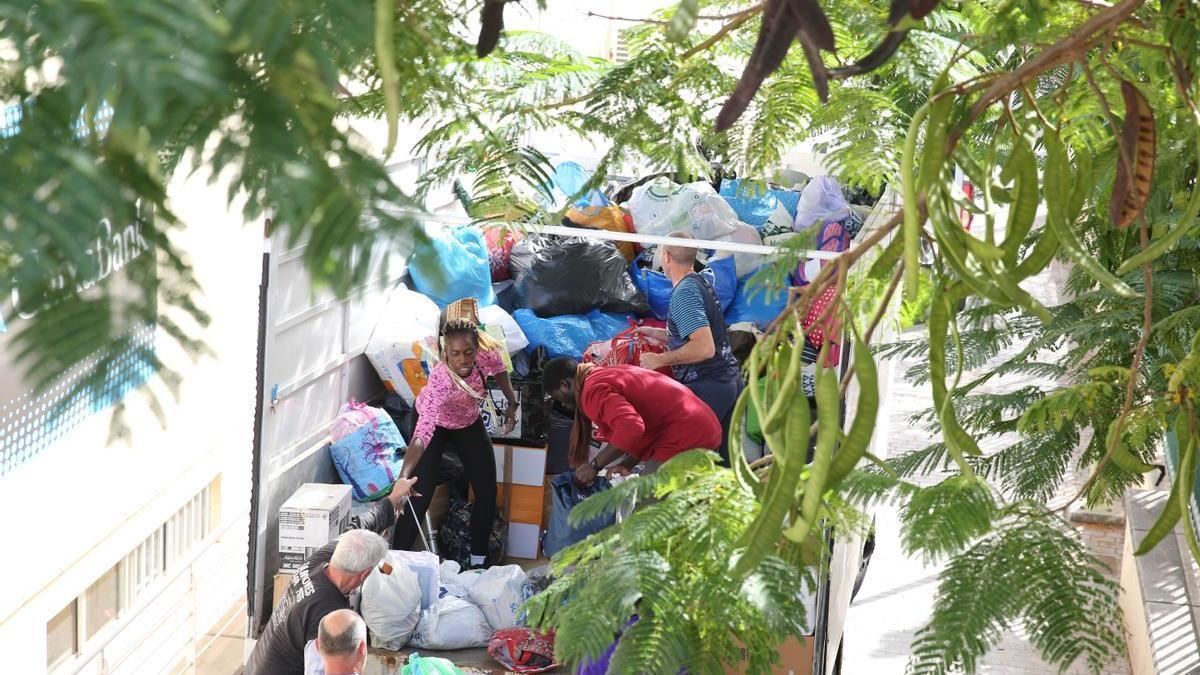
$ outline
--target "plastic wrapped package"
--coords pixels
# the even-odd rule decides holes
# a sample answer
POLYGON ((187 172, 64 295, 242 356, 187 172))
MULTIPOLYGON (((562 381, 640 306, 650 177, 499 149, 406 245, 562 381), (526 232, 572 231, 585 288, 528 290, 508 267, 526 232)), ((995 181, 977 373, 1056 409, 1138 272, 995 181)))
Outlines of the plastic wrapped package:
MULTIPOLYGON (((352 487, 354 500, 371 501, 385 496, 400 473, 404 457, 396 452, 407 445, 391 417, 383 409, 353 403, 345 406, 339 420, 351 411, 362 423, 329 445, 330 457, 342 481, 352 487)), ((335 420, 334 424, 344 433, 346 424, 335 420)))
MULTIPOLYGON (((833 221, 820 224, 816 240, 816 248, 821 251, 835 253, 845 251, 849 244, 850 238, 848 233, 840 222, 833 221)), ((794 275, 795 284, 802 286, 806 285, 816 278, 822 268, 833 261, 813 258, 801 259, 794 275)))
POLYGON ((393 290, 365 349, 365 354, 388 390, 397 394, 411 405, 427 382, 429 373, 438 360, 438 334, 440 310, 431 299, 400 284, 393 290))
POLYGON ((850 215, 850 209, 837 180, 830 176, 818 176, 806 185, 801 195, 794 223, 794 230, 799 232, 819 223, 841 222, 850 215))
POLYGON ((765 330, 768 325, 786 308, 788 296, 786 288, 773 291, 762 284, 755 282, 753 276, 739 281, 735 298, 725 313, 725 319, 728 324, 747 322, 752 323, 761 330, 765 330))
POLYGON ((508 671, 524 674, 544 673, 552 671, 560 667, 554 660, 554 652, 555 638, 554 633, 539 633, 523 628, 515 628, 498 631, 494 634, 488 647, 488 653, 508 671))
POLYGON ((794 224, 794 216, 787 211, 783 204, 777 204, 776 208, 767 221, 759 231, 763 243, 774 246, 779 246, 795 235, 794 224))
POLYGON ((499 326, 502 330, 508 353, 513 354, 522 350, 528 346, 529 342, 519 325, 511 315, 499 306, 493 305, 478 308, 479 321, 488 326, 499 326))
POLYGON ((390 552, 383 560, 391 565, 391 573, 385 574, 377 569, 372 571, 362 586, 361 615, 370 631, 371 646, 394 651, 404 648, 416 630, 421 612, 422 593, 418 581, 417 575, 393 557, 394 552, 390 552))
POLYGON ((593 173, 575 161, 563 161, 556 166, 554 173, 551 177, 552 192, 554 199, 550 206, 557 207, 569 201, 574 206, 607 206, 612 202, 600 190, 593 188, 581 194, 585 185, 592 179, 593 173))
POLYGON ((401 675, 464 675, 464 673, 449 660, 438 657, 423 657, 415 652, 410 654, 406 663, 401 671, 401 675))
POLYGON ((708 240, 717 239, 734 231, 739 223, 737 215, 727 202, 719 196, 710 184, 702 182, 680 185, 663 176, 635 189, 628 205, 637 233, 664 236, 679 231, 686 231, 697 239, 708 240))
POLYGON ((408 260, 409 273, 417 290, 428 296, 441 307, 463 298, 476 298, 482 306, 494 304, 495 298, 492 288, 492 275, 488 249, 482 232, 470 226, 455 228, 426 228, 427 241, 419 243, 408 260))
POLYGON ((774 211, 779 201, 774 191, 767 189, 760 183, 734 179, 723 181, 721 185, 720 195, 731 207, 735 212, 739 220, 756 228, 761 228, 774 211))
POLYGON ((542 318, 529 309, 518 309, 514 314, 514 320, 518 323, 529 342, 529 349, 544 348, 550 358, 561 357, 580 358, 591 343, 603 340, 609 340, 628 326, 628 315, 595 311, 585 315, 567 315, 542 318))
POLYGON ((544 317, 586 313, 594 309, 605 311, 642 314, 648 310, 645 298, 637 291, 629 277, 624 256, 609 242, 569 237, 531 236, 514 246, 510 260, 510 269, 514 276, 520 305, 544 317))
POLYGON ((397 563, 404 565, 409 571, 416 575, 421 594, 421 609, 428 609, 439 596, 440 576, 439 559, 437 555, 428 551, 389 551, 389 557, 393 565, 397 563))
MULTIPOLYGON (((715 251, 708 259, 710 265, 717 259, 732 257, 735 263, 737 279, 751 274, 759 268, 767 258, 763 254, 723 251, 715 251)), ((739 224, 738 228, 730 234, 717 240, 754 245, 761 245, 764 240, 757 229, 749 225, 739 224)))
POLYGON ((524 237, 523 233, 517 230, 498 227, 489 227, 484 229, 484 238, 487 246, 492 282, 501 282, 509 279, 509 272, 508 265, 512 247, 524 237))
MULTIPOLYGON (((566 214, 566 218, 573 224, 585 228, 597 229, 616 232, 635 233, 632 216, 619 206, 599 206, 595 207, 577 207, 569 209, 566 214)), ((640 246, 632 242, 612 242, 628 261, 632 260, 640 250, 640 246)))
POLYGON ((526 576, 520 565, 506 565, 489 568, 468 589, 468 599, 482 611, 493 631, 516 628, 519 609, 523 601, 521 590, 526 576))
POLYGON ((482 647, 487 645, 492 634, 489 624, 480 609, 466 600, 449 594, 439 599, 429 610, 423 610, 409 644, 420 649, 439 650, 452 650, 482 647))

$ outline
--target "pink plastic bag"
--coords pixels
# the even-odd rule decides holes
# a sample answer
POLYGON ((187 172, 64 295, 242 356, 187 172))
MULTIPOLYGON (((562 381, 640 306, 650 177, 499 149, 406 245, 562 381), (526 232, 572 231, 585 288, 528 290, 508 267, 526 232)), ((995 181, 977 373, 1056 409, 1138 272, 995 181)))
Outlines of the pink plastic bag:
POLYGON ((375 417, 366 404, 357 402, 352 399, 342 406, 337 416, 330 426, 330 437, 332 442, 336 443, 351 434, 363 425, 375 423, 375 417))

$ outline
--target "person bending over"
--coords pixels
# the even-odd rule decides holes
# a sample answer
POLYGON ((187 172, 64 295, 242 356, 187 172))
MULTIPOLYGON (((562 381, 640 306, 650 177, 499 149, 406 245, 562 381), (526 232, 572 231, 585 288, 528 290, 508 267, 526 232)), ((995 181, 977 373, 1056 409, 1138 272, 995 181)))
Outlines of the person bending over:
POLYGON ((317 637, 320 622, 330 613, 350 607, 347 595, 359 588, 384 557, 388 549, 387 543, 380 534, 393 524, 411 490, 414 479, 401 478, 397 480, 387 498, 373 503, 368 511, 350 519, 348 529, 336 540, 318 549, 301 563, 300 568, 293 576, 272 614, 246 665, 246 675, 301 675, 304 670, 304 653, 307 643, 317 637))
MULTIPOLYGON (((641 356, 641 366, 653 370, 670 365, 675 377, 709 406, 721 424, 723 437, 717 451, 728 466, 727 444, 732 412, 741 388, 740 369, 731 349, 719 300, 713 287, 704 276, 693 271, 696 260, 696 249, 684 246, 662 246, 662 262, 664 271, 673 284, 666 329, 643 327, 637 331, 667 343, 669 351, 660 354, 646 353, 641 356)), ((685 239, 693 238, 686 232, 675 232, 670 237, 685 239)))
POLYGON ((563 406, 575 411, 569 456, 577 484, 590 485, 600 469, 615 463, 628 466, 645 461, 647 472, 653 472, 662 463, 682 452, 694 449, 715 450, 721 443, 721 425, 709 407, 687 388, 670 377, 634 365, 597 366, 559 357, 549 361, 543 369, 543 383, 546 391, 563 406), (591 461, 586 458, 594 427, 601 439, 611 444, 591 461))
POLYGON ((416 519, 405 517, 395 527, 392 545, 396 550, 410 549, 417 532, 417 522, 423 519, 436 487, 443 449, 449 444, 457 451, 475 496, 471 509, 470 526, 471 551, 470 566, 479 568, 485 564, 489 539, 496 513, 496 469, 492 443, 481 415, 480 404, 487 405, 492 401, 485 385, 487 376, 494 376, 508 401, 504 424, 510 430, 516 422, 517 399, 500 352, 503 347, 486 333, 479 321, 475 300, 459 300, 448 307, 442 334, 442 360, 432 369, 428 381, 416 399, 417 421, 412 440, 406 449, 401 477, 416 477, 423 493, 413 495, 411 502, 416 519))

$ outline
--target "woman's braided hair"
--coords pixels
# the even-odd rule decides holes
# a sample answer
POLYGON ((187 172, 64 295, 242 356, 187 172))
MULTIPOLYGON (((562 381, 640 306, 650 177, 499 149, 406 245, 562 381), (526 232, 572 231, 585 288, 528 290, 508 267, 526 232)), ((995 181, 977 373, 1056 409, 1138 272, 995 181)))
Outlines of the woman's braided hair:
POLYGON ((502 344, 487 332, 478 317, 478 308, 477 301, 471 297, 449 304, 444 311, 442 326, 442 334, 443 350, 446 337, 453 335, 472 335, 480 349, 490 351, 498 351, 503 348, 502 344))

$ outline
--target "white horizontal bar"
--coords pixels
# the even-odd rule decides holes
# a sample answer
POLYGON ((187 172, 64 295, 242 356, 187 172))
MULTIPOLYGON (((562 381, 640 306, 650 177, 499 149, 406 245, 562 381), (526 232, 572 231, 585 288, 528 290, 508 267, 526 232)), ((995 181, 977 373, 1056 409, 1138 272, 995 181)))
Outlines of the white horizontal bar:
MULTIPOLYGON (((779 249, 774 246, 749 244, 736 242, 677 238, 643 234, 611 231, 588 228, 573 228, 560 226, 516 225, 513 229, 524 229, 532 232, 552 235, 637 243, 645 245, 668 245, 762 255, 771 255, 779 249)), ((431 214, 409 209, 388 209, 394 213, 414 217, 431 224, 457 225, 470 224, 470 216, 450 216, 439 214, 431 214)), ((801 258, 824 260, 833 260, 839 258, 842 252, 831 252, 816 250, 798 250, 801 258)))

